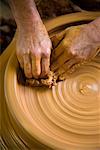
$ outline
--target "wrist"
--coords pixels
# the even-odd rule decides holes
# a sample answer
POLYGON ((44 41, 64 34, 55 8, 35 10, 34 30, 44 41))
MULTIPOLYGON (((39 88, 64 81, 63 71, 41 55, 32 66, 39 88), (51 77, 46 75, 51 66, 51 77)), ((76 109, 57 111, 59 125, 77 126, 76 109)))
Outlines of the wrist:
POLYGON ((32 24, 33 26, 34 22, 35 22, 41 19, 40 18, 40 17, 35 5, 34 0, 23 0, 25 1, 21 0, 9 0, 9 5, 11 6, 12 12, 14 16, 15 20, 17 24, 17 26, 22 26, 24 29, 24 26, 30 26, 32 24))
POLYGON ((29 20, 24 20, 19 22, 17 25, 17 27, 21 34, 23 32, 24 33, 31 34, 35 34, 35 37, 37 32, 38 34, 40 29, 41 31, 41 33, 44 28, 43 24, 41 20, 42 19, 29 19, 31 20, 27 19, 29 20))
POLYGON ((100 18, 97 18, 97 19, 90 23, 91 33, 92 31, 92 37, 93 37, 95 42, 99 42, 100 44, 100 18))
POLYGON ((25 18, 16 17, 16 21, 18 29, 20 27, 24 28, 28 28, 35 27, 33 26, 39 22, 41 22, 41 20, 40 16, 36 15, 32 15, 28 16, 25 18))
POLYGON ((83 29, 83 31, 87 36, 90 42, 94 45, 97 44, 95 45, 100 45, 100 30, 97 24, 97 22, 96 24, 93 20, 92 22, 86 25, 83 29))

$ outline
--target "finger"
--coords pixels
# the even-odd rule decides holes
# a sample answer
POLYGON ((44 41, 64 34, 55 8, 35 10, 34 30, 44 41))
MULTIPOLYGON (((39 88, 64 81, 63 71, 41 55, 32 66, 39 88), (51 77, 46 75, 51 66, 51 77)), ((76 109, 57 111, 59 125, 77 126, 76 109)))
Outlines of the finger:
POLYGON ((42 68, 41 77, 45 77, 48 73, 50 69, 49 70, 50 62, 50 58, 48 57, 46 58, 42 58, 42 60, 41 64, 42 68))
POLYGON ((64 67, 61 67, 59 68, 54 72, 57 77, 63 74, 65 71, 63 68, 64 67))
POLYGON ((65 34, 64 36, 65 32, 64 31, 58 34, 53 37, 52 36, 53 44, 53 48, 55 49, 52 50, 51 61, 51 62, 55 61, 58 56, 62 54, 60 53, 63 53, 64 49, 64 38, 65 34))
POLYGON ((40 61, 41 63, 41 58, 42 57, 38 56, 31 55, 32 67, 32 74, 34 78, 38 78, 41 72, 41 68, 40 61))
POLYGON ((57 60, 58 57, 63 54, 65 48, 63 44, 64 42, 62 40, 61 42, 52 52, 51 59, 51 63, 52 63, 57 60))
POLYGON ((75 58, 74 56, 73 58, 72 58, 66 62, 60 67, 55 71, 55 74, 58 76, 65 74, 67 74, 69 70, 70 71, 73 67, 74 70, 74 66, 80 62, 80 60, 75 58))
POLYGON ((85 60, 93 59, 100 51, 100 49, 97 47, 89 47, 86 49, 84 49, 83 53, 82 53, 80 58, 83 58, 85 60))
POLYGON ((56 45, 60 44, 58 43, 61 42, 61 41, 64 37, 66 33, 65 30, 57 34, 52 37, 51 38, 52 43, 54 48, 58 46, 56 45))
POLYGON ((24 72, 26 77, 28 78, 32 78, 32 68, 30 59, 29 55, 25 55, 23 56, 24 62, 24 72))
POLYGON ((68 70, 68 67, 67 69, 61 76, 65 77, 64 78, 72 76, 73 74, 77 69, 80 65, 84 64, 84 61, 83 63, 79 61, 77 61, 77 62, 70 66, 68 70))
POLYGON ((68 61, 69 62, 64 63, 63 67, 65 71, 67 71, 80 62, 80 59, 76 59, 74 56, 73 58, 68 61))
MULTIPOLYGON (((69 50, 70 48, 71 43, 70 39, 66 37, 66 38, 62 40, 60 44, 59 43, 58 48, 57 46, 52 54, 52 59, 51 60, 52 62, 58 59, 58 57, 64 53, 65 55, 65 57, 66 59, 71 57, 72 55, 71 51, 69 50)), ((64 61, 65 61, 65 60, 64 59, 64 61)))
POLYGON ((17 56, 17 58, 19 62, 21 68, 23 69, 24 67, 24 62, 23 57, 19 56, 17 56))
POLYGON ((100 47, 98 47, 95 49, 96 51, 92 58, 93 58, 100 54, 100 47))
POLYGON ((52 71, 53 71, 57 70, 60 66, 59 58, 60 60, 62 58, 63 60, 64 53, 63 53, 57 58, 55 58, 57 59, 52 62, 51 60, 51 66, 50 67, 52 71))
POLYGON ((56 60, 51 64, 51 68, 54 72, 56 70, 61 66, 72 58, 73 58, 73 55, 72 55, 66 52, 68 51, 66 49, 60 56, 56 58, 56 60))

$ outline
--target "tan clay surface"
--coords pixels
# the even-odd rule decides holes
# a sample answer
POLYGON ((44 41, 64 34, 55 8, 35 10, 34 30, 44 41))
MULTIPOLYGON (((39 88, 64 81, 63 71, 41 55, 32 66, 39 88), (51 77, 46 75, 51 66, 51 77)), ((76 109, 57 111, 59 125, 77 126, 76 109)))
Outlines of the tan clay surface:
MULTIPOLYGON (((2 115, 0 118, 2 121, 1 125, 2 143, 7 150, 7 147, 17 149, 21 149, 44 150, 54 149, 55 150, 100 150, 100 54, 90 62, 78 67, 73 74, 70 74, 70 78, 67 78, 64 82, 59 82, 56 86, 51 89, 45 88, 34 88, 23 86, 18 84, 17 79, 17 73, 18 63, 16 58, 15 53, 10 57, 9 62, 8 60, 11 50, 15 49, 15 39, 6 50, 4 54, 0 57, 1 61, 0 72, 0 81, 1 85, 0 90, 0 100, 2 115), (9 53, 6 52, 9 51, 9 53)), ((62 17, 47 23, 46 26, 49 31, 54 34, 63 28, 60 26, 77 21, 84 20, 92 20, 99 16, 100 16, 100 13, 78 13, 62 17), (58 30, 53 31, 58 28, 58 30)))

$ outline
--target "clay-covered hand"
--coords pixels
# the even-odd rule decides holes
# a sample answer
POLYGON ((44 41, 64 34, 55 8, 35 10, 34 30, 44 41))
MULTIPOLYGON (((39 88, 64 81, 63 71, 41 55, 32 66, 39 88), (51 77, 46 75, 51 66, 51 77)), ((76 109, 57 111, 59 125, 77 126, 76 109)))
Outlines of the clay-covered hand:
POLYGON ((17 50, 16 48, 17 57, 21 67, 22 68, 24 69, 25 76, 28 78, 33 78, 31 77, 37 78, 45 76, 48 72, 49 70, 50 60, 51 46, 51 42, 49 38, 48 34, 43 23, 37 22, 35 22, 35 24, 29 28, 25 27, 19 27, 17 41, 17 50))
POLYGON ((53 37, 52 38, 53 46, 54 50, 52 52, 52 57, 51 61, 52 63, 51 68, 54 72, 55 71, 59 68, 63 67, 65 70, 65 71, 72 67, 72 66, 81 62, 85 60, 88 60, 93 58, 100 50, 100 31, 98 32, 97 32, 98 30, 94 24, 92 23, 88 23, 90 24, 80 26, 72 27, 71 27, 58 34, 53 37))

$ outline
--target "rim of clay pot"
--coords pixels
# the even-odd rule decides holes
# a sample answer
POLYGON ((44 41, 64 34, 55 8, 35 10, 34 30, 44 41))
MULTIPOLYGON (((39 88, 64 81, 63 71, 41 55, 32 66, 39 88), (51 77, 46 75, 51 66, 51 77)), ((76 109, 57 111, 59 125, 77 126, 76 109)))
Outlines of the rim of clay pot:
MULTIPOLYGON (((15 50, 14 51, 8 62, 5 73, 4 84, 5 93, 7 105, 10 112, 16 121, 31 135, 34 135, 36 139, 37 139, 41 142, 42 142, 51 147, 56 148, 57 148, 56 141, 55 139, 53 142, 52 137, 47 136, 41 132, 34 126, 34 132, 33 130, 33 126, 26 116, 25 117, 25 112, 21 110, 16 98, 17 98, 16 92, 17 74, 16 76, 17 72, 18 64, 17 59, 15 55, 15 50), (16 107, 19 107, 19 111, 17 111, 16 107), (20 114, 21 111, 21 116, 20 114), (30 127, 29 125, 30 123, 30 127)), ((62 16, 56 18, 46 22, 45 25, 48 31, 51 36, 56 33, 60 31, 65 28, 70 26, 73 25, 81 24, 89 22, 100 16, 100 12, 85 12, 83 13, 75 13, 62 16)), ((7 59, 4 57, 9 57, 12 50, 15 49, 16 38, 16 36, 15 35, 14 39, 5 51, 1 56, 2 59, 0 60, 7 59)), ((60 145, 61 143, 58 146, 58 148, 60 148, 64 147, 64 145, 60 145)))

